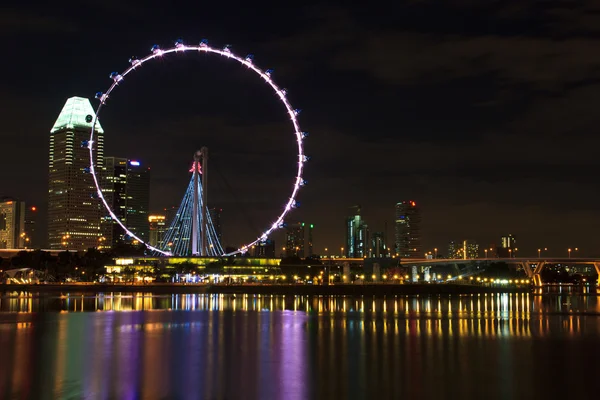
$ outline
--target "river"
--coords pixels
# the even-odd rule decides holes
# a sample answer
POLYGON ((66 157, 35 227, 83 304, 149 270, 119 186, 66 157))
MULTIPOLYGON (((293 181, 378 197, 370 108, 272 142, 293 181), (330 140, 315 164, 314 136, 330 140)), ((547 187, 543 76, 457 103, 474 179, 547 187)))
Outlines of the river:
POLYGON ((0 295, 0 399, 402 399, 549 399, 600 395, 595 383, 600 372, 600 299, 594 295, 479 294, 462 296, 334 297, 269 296, 126 293, 47 295, 15 292, 0 295))

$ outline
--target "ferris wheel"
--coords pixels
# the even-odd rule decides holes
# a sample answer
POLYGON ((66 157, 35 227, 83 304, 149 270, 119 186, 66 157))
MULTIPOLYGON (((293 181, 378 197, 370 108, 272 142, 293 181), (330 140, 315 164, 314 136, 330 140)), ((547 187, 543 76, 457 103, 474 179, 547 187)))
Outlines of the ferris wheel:
POLYGON ((274 93, 284 106, 292 124, 293 132, 297 145, 297 166, 295 176, 293 180, 291 193, 281 212, 269 226, 258 237, 234 251, 223 255, 228 256, 246 252, 254 245, 267 239, 271 233, 284 226, 284 218, 290 211, 298 206, 297 196, 300 188, 306 184, 303 175, 304 164, 309 160, 304 152, 303 141, 308 134, 301 130, 298 120, 300 110, 293 107, 288 99, 286 90, 278 86, 272 79, 273 69, 262 70, 254 64, 254 56, 251 54, 241 57, 233 53, 228 45, 222 48, 211 47, 205 38, 197 45, 184 44, 180 39, 175 42, 173 47, 163 49, 158 45, 152 46, 150 54, 140 59, 133 57, 129 60, 130 65, 123 73, 113 72, 109 75, 112 83, 106 92, 98 92, 95 97, 100 101, 94 116, 88 116, 91 127, 90 138, 85 144, 89 150, 90 162, 90 173, 92 174, 98 197, 112 218, 129 236, 143 244, 150 250, 163 255, 170 256, 171 252, 151 246, 130 230, 125 225, 110 207, 102 192, 94 163, 94 143, 96 123, 102 110, 112 93, 124 80, 126 76, 141 68, 146 63, 152 60, 161 58, 171 54, 179 54, 193 52, 218 55, 237 62, 246 67, 257 75, 267 84, 271 87, 274 93))

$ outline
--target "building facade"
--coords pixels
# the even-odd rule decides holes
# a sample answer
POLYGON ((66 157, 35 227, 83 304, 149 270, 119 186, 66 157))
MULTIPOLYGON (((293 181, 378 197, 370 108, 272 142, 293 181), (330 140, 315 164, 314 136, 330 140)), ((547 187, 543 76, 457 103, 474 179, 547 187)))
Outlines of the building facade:
POLYGON ((213 207, 208 209, 208 211, 215 230, 216 235, 220 244, 223 247, 222 233, 221 216, 223 210, 217 207, 213 207))
POLYGON ((362 218, 361 215, 361 210, 360 206, 355 206, 350 208, 351 214, 346 218, 345 223, 346 238, 345 245, 345 255, 349 258, 363 258, 369 254, 369 235, 368 226, 362 218))
POLYGON ((286 229, 286 234, 285 257, 294 257, 305 258, 305 223, 301 222, 295 223, 287 224, 286 229))
POLYGON ((152 246, 160 249, 164 248, 163 238, 167 228, 166 223, 166 215, 149 215, 148 219, 149 225, 149 239, 148 243, 152 246))
MULTIPOLYGON (((48 244, 51 249, 61 249, 84 250, 97 246, 101 233, 101 209, 93 179, 89 171, 90 164, 88 148, 94 113, 93 109, 88 99, 79 97, 71 97, 66 102, 50 132, 49 161, 48 222, 48 244)), ((97 121, 95 129, 95 136, 91 145, 93 149, 93 161, 96 171, 103 171, 104 131, 97 121)))
POLYGON ((395 209, 395 239, 396 255, 401 258, 423 258, 421 238, 421 217, 419 208, 413 200, 397 202, 395 209))
POLYGON ((511 234, 507 234, 509 235, 502 236, 500 245, 497 249, 497 256, 501 258, 508 258, 513 257, 516 249, 516 237, 511 234))
POLYGON ((29 247, 29 240, 25 234, 25 203, 16 199, 8 198, 2 198, 0 201, 0 249, 16 249, 29 247))
POLYGON ((371 236, 370 256, 374 258, 381 258, 388 257, 387 245, 386 245, 384 232, 374 232, 371 236))
MULTIPOLYGON (((138 161, 115 157, 104 157, 104 163, 102 191, 107 202, 115 214, 131 232, 145 242, 149 241, 150 230, 149 223, 150 168, 144 166, 138 161)), ((125 236, 123 229, 107 215, 103 216, 103 237, 104 247, 113 246, 121 242, 130 242, 131 238, 125 236)))
POLYGON ((275 243, 272 239, 267 239, 267 240, 257 243, 253 248, 254 257, 261 258, 275 258, 275 254, 276 250, 275 247, 275 243))

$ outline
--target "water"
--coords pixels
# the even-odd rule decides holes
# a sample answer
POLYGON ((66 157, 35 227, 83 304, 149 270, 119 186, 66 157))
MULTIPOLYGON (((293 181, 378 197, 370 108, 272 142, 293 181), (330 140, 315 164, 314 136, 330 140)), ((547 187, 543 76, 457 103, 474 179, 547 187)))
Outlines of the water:
POLYGON ((517 294, 429 297, 366 298, 199 295, 104 294, 36 295, 12 293, 0 296, 0 399, 286 399, 389 398, 536 399, 598 395, 595 385, 600 369, 600 298, 575 295, 545 296, 517 294))

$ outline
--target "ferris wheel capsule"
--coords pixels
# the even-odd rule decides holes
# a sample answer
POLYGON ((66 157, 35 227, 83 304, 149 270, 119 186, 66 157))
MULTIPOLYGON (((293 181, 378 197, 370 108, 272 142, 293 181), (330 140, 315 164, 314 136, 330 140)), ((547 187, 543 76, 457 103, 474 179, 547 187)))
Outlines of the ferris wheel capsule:
POLYGON ((231 45, 230 44, 226 44, 223 48, 223 52, 231 54, 229 53, 231 53, 231 48, 230 50, 231 45))
POLYGON ((272 69, 268 69, 263 73, 269 77, 273 74, 274 70, 272 69))
POLYGON ((303 139, 307 137, 308 137, 309 133, 307 132, 301 132, 301 138, 303 139))
POLYGON ((116 82, 118 82, 122 80, 123 79, 122 75, 121 75, 117 72, 112 72, 109 76, 109 78, 116 82))
POLYGON ((181 39, 177 39, 175 42, 175 47, 178 48, 183 48, 184 46, 183 40, 181 39))
POLYGON ((154 54, 158 54, 158 55, 162 54, 162 50, 160 49, 159 45, 156 44, 151 47, 151 52, 154 54))
POLYGON ((208 47, 208 39, 202 39, 199 44, 200 47, 208 47))
POLYGON ((293 112, 295 116, 297 116, 301 113, 301 109, 294 109, 293 112))
POLYGON ((129 60, 130 64, 134 67, 135 67, 141 64, 141 61, 134 56, 132 56, 129 60))
POLYGON ((252 63, 254 59, 254 55, 253 54, 249 54, 245 57, 245 61, 250 62, 248 63, 252 63))

